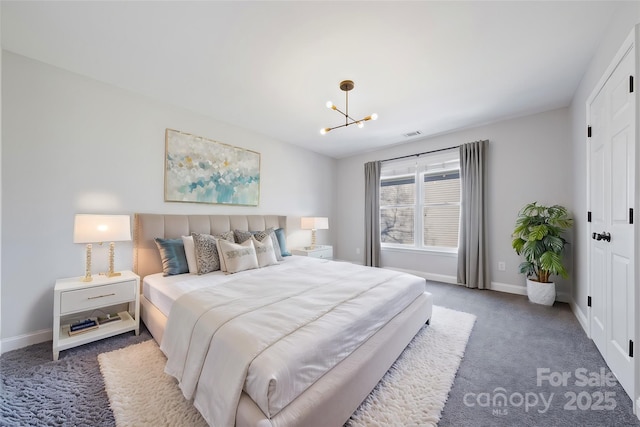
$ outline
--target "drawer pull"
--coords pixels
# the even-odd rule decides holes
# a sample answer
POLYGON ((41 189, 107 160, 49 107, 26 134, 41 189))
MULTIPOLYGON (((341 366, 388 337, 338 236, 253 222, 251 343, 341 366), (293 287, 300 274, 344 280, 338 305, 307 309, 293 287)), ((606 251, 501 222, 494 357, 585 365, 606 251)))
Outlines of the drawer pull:
POLYGON ((112 293, 110 294, 101 295, 97 296, 90 297, 86 298, 89 300, 101 298, 105 297, 114 296, 117 294, 113 293, 112 293))

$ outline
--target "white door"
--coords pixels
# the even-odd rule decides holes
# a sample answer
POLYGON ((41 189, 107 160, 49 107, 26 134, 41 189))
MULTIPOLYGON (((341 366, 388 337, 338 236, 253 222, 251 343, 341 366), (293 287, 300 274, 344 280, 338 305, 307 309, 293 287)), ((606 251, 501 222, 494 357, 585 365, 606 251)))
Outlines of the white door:
POLYGON ((635 51, 632 47, 620 61, 590 105, 591 138, 589 144, 589 200, 591 216, 590 231, 590 286, 591 306, 590 317, 592 338, 612 371, 632 399, 634 395, 634 364, 631 352, 632 341, 634 336, 634 309, 635 305, 634 282, 634 240, 635 166, 635 93, 632 89, 633 82, 629 78, 635 74, 635 51))

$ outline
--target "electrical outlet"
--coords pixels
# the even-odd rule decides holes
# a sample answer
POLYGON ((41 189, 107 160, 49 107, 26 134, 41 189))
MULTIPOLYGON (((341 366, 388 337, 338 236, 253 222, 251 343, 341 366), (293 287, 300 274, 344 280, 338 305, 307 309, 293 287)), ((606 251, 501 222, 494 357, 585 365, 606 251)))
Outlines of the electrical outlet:
POLYGON ((355 251, 358 256, 360 253, 360 248, 356 248, 356 249, 355 251))
POLYGON ((499 261, 498 264, 498 271, 506 271, 506 263, 503 261, 499 261))

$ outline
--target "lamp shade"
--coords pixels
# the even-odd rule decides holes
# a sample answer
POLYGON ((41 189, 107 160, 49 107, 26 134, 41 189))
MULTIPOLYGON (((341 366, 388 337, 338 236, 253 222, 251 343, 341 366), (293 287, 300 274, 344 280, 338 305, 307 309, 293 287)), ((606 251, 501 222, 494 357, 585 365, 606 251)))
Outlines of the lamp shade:
POLYGON ((328 218, 326 217, 301 217, 301 229, 310 230, 329 229, 328 218))
POLYGON ((129 215, 104 215, 76 214, 74 222, 74 243, 95 243, 121 241, 131 241, 130 219, 129 215))

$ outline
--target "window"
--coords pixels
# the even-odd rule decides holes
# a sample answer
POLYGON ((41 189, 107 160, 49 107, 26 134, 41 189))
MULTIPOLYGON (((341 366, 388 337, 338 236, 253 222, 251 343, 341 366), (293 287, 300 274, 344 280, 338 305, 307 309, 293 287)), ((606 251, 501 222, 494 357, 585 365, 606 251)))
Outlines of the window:
POLYGON ((438 250, 451 250, 457 248, 460 217, 460 180, 458 150, 449 151, 383 163, 380 186, 380 219, 381 241, 383 247, 397 247, 438 250))

